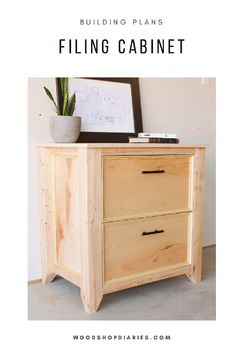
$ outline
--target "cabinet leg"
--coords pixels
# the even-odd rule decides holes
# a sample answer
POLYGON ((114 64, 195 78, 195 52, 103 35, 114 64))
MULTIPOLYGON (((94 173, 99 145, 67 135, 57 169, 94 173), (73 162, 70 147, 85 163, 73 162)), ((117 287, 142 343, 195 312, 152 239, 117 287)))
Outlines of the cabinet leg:
POLYGON ((57 274, 55 273, 49 273, 45 275, 42 277, 42 283, 45 284, 49 283, 53 281, 57 274))
POLYGON ((201 282, 202 278, 201 272, 201 268, 200 270, 198 269, 197 271, 195 268, 191 274, 186 274, 190 280, 194 283, 198 283, 201 282))
POLYGON ((186 274, 190 280, 194 283, 198 283, 201 282, 202 278, 202 250, 201 248, 198 252, 198 253, 195 258, 195 262, 193 266, 193 269, 191 273, 186 274))
POLYGON ((202 270, 202 236, 203 218, 203 214, 204 194, 203 196, 204 188, 204 149, 196 149, 194 157, 193 185, 193 201, 192 224, 191 247, 191 255, 190 262, 192 266, 192 272, 187 275, 192 282, 197 283, 201 282, 202 270))
POLYGON ((80 230, 79 228, 80 242, 80 276, 81 296, 85 311, 88 313, 96 312, 101 302, 103 294, 102 290, 103 258, 102 252, 103 246, 103 242, 102 235, 103 229, 101 217, 102 213, 101 207, 102 193, 102 163, 100 151, 95 149, 81 149, 78 154, 79 164, 79 173, 78 194, 80 199, 79 208, 80 230))
POLYGON ((81 297, 83 304, 84 310, 88 313, 93 313, 97 311, 100 304, 102 300, 102 293, 99 294, 94 292, 95 293, 86 294, 86 292, 81 289, 81 297))

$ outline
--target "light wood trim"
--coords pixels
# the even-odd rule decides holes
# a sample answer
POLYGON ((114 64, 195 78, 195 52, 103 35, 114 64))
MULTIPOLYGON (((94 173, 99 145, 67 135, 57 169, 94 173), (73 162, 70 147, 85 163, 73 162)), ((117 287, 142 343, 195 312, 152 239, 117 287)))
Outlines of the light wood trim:
POLYGON ((42 283, 42 278, 38 279, 30 280, 28 282, 28 285, 34 285, 32 284, 42 283))
POLYGON ((149 145, 143 149, 141 147, 137 148, 133 147, 128 149, 126 148, 101 148, 101 152, 103 156, 120 156, 118 155, 127 156, 133 156, 138 155, 138 156, 159 155, 193 155, 195 150, 194 148, 189 147, 185 147, 179 148, 175 146, 175 149, 173 146, 172 148, 168 147, 151 147, 149 143, 149 145))
POLYGON ((169 271, 173 271, 173 269, 177 269, 185 267, 190 267, 189 270, 191 267, 191 265, 186 262, 182 262, 175 265, 176 266, 171 265, 167 266, 163 266, 160 268, 152 270, 150 270, 147 272, 143 272, 137 273, 133 275, 128 275, 117 278, 113 280, 109 280, 104 283, 104 287, 122 283, 128 281, 136 280, 138 279, 142 279, 146 277, 150 277, 154 275, 156 276, 158 274, 163 274, 169 271))
MULTIPOLYGON (((182 159, 186 159, 186 157, 190 157, 194 155, 192 154, 180 154, 182 153, 174 154, 172 153, 166 154, 163 156, 157 152, 158 153, 152 154, 153 155, 147 154, 139 153, 139 155, 105 155, 105 157, 106 161, 113 160, 117 161, 122 160, 137 160, 141 162, 142 162, 143 159, 148 158, 149 162, 150 161, 154 160, 152 161, 156 162, 157 157, 161 157, 164 160, 167 158, 167 160, 168 162, 168 158, 175 158, 182 159)), ((162 162, 165 163, 167 162, 165 161, 164 161, 162 162)))
POLYGON ((176 209, 172 210, 164 211, 158 212, 158 211, 154 213, 144 213, 140 214, 130 215, 127 217, 111 217, 107 218, 102 221, 103 224, 110 222, 115 222, 128 220, 145 218, 158 216, 162 216, 172 214, 179 214, 188 212, 192 212, 192 209, 176 209))
MULTIPOLYGON (((189 205, 193 211, 193 202, 194 194, 193 190, 194 186, 194 155, 190 158, 190 162, 189 169, 190 169, 189 174, 189 205)), ((192 237, 193 219, 193 214, 191 211, 191 214, 189 216, 189 224, 188 243, 188 261, 191 265, 192 257, 192 237)))
POLYGON ((54 213, 53 188, 53 159, 48 149, 40 148, 38 150, 39 160, 39 173, 40 195, 41 217, 41 247, 42 269, 42 282, 45 283, 51 282, 55 277, 56 275, 53 270, 53 267, 56 262, 55 227, 53 220, 54 213))
POLYGON ((77 150, 75 149, 73 149, 73 153, 69 151, 67 153, 67 150, 61 151, 61 148, 60 150, 56 149, 50 149, 51 153, 53 153, 55 157, 56 156, 57 156, 69 158, 73 158, 77 157, 77 150))
POLYGON ((192 232, 193 228, 192 230, 193 224, 193 214, 192 211, 189 215, 189 220, 188 237, 188 243, 187 260, 190 265, 192 261, 192 254, 193 250, 192 245, 192 236, 193 230, 192 232))
POLYGON ((53 268, 54 272, 63 278, 80 287, 81 286, 80 281, 80 275, 69 268, 66 267, 62 265, 56 264, 53 268))
MULTIPOLYGON (((141 143, 71 143, 73 144, 68 143, 67 145, 66 143, 66 148, 99 148, 97 149, 106 148, 137 148, 137 147, 142 149, 147 147, 150 148, 150 147, 155 148, 174 148, 205 148, 208 146, 204 144, 173 144, 141 143)), ((65 148, 65 144, 57 143, 40 143, 42 144, 38 144, 35 146, 46 147, 54 147, 65 148)))
POLYGON ((193 193, 193 204, 192 227, 192 235, 191 252, 191 256, 192 272, 188 274, 190 280, 196 283, 201 282, 202 266, 202 238, 203 218, 204 196, 204 162, 205 158, 204 154, 204 150, 196 149, 194 160, 194 170, 193 193))
POLYGON ((55 155, 55 154, 64 156, 69 157, 73 157, 77 156, 78 149, 74 148, 75 147, 71 147, 67 146, 70 144, 63 144, 63 146, 57 146, 60 144, 56 144, 52 146, 45 146, 48 148, 51 153, 55 155))
POLYGON ((163 279, 166 279, 171 277, 185 274, 189 272, 191 272, 191 265, 186 265, 188 266, 177 267, 179 268, 173 269, 165 270, 161 272, 147 276, 147 274, 138 278, 134 279, 128 279, 119 283, 117 282, 109 285, 108 282, 103 288, 103 294, 106 294, 114 292, 133 287, 146 284, 152 282, 163 279))
POLYGON ((191 159, 190 157, 189 166, 189 205, 192 210, 193 207, 193 190, 194 174, 194 155, 192 155, 191 159))
POLYGON ((80 220, 81 218, 80 229, 81 253, 80 252, 81 266, 81 296, 84 306, 86 312, 91 313, 96 311, 102 299, 102 255, 101 251, 102 245, 102 225, 101 221, 102 177, 101 158, 99 150, 80 150, 78 154, 79 164, 79 186, 80 208, 80 220))

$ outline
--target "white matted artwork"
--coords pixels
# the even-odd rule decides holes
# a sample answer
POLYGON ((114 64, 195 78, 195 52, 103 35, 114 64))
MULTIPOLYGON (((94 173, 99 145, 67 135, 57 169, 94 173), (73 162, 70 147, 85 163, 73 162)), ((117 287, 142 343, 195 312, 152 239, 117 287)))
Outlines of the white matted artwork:
POLYGON ((82 122, 81 131, 86 132, 103 132, 126 133, 135 133, 132 99, 131 85, 127 83, 89 79, 69 78, 69 93, 71 96, 75 91, 76 99, 76 103, 74 115, 81 117, 82 122))

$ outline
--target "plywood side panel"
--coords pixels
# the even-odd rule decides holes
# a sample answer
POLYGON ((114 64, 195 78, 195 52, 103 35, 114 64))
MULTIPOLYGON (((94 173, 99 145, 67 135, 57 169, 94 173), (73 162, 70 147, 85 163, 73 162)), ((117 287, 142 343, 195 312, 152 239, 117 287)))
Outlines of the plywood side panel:
POLYGON ((55 154, 54 159, 55 189, 55 204, 56 208, 55 211, 56 233, 56 243, 57 263, 70 269, 80 274, 80 262, 79 258, 80 250, 79 227, 79 217, 78 200, 79 196, 78 191, 78 161, 76 157, 71 157, 55 154))

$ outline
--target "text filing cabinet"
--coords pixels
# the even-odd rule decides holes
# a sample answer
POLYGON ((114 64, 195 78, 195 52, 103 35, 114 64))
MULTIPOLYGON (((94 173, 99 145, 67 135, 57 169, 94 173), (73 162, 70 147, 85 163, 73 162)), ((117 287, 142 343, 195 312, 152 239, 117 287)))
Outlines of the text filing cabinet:
POLYGON ((85 311, 96 312, 104 294, 167 278, 185 274, 195 283, 201 280, 204 168, 205 145, 159 144, 91 144, 44 144, 38 146, 41 200, 42 248, 42 276, 43 284, 52 281, 57 274, 81 288, 81 296, 85 311))

